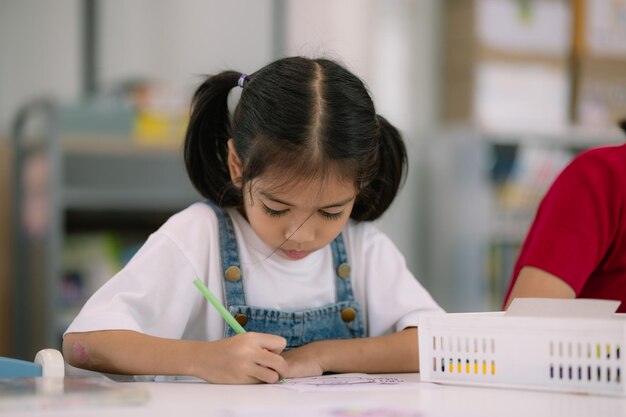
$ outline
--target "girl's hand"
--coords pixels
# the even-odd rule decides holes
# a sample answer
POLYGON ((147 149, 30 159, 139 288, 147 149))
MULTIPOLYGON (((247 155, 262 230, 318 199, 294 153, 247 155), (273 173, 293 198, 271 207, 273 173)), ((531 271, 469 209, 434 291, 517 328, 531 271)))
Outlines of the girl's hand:
POLYGON ((202 349, 198 352, 198 356, 194 361, 195 375, 209 382, 227 384, 274 383, 280 380, 287 372, 287 363, 280 355, 286 344, 286 340, 282 337, 269 334, 249 332, 210 343, 202 343, 202 349))
POLYGON ((285 359, 288 366, 287 373, 282 375, 283 377, 288 378, 316 376, 321 376, 324 370, 318 357, 315 343, 311 343, 297 348, 282 352, 281 356, 285 359))

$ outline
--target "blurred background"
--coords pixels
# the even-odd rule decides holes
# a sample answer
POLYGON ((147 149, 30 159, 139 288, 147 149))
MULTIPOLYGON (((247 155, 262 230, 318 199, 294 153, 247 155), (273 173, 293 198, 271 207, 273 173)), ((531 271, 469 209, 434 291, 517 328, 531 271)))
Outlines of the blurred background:
POLYGON ((150 233, 170 216, 200 198, 188 182, 180 154, 191 94, 205 75, 228 69, 249 73, 278 58, 291 55, 324 56, 339 60, 367 83, 379 111, 403 132, 409 151, 410 173, 402 192, 378 225, 398 244, 414 274, 448 312, 499 310, 517 253, 540 198, 558 173, 578 152, 590 147, 624 142, 615 121, 626 115, 626 0, 248 0, 55 0, 0 0, 0 349, 0 355, 29 359, 42 347, 59 347, 62 333, 89 295, 125 264, 150 233))

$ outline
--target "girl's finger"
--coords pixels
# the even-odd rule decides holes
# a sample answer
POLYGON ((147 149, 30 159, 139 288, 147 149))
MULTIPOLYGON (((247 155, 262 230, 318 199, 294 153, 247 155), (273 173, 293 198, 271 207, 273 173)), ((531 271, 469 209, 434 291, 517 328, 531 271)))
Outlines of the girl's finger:
POLYGON ((286 360, 281 356, 277 354, 267 351, 260 352, 260 353, 257 357, 256 363, 261 366, 272 370, 276 372, 280 375, 286 375, 288 370, 288 366, 286 360))
POLYGON ((285 349, 286 345, 286 339, 280 336, 264 333, 254 333, 254 337, 260 347, 276 354, 280 353, 285 349))
POLYGON ((265 366, 257 365, 252 370, 250 376, 262 382, 267 383, 274 383, 278 382, 281 378, 278 372, 265 366))

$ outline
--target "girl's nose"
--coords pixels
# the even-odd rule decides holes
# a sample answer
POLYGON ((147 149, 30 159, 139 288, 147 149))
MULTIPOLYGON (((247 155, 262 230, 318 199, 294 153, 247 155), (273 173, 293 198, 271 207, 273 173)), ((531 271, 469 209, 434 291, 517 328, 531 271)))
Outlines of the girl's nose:
POLYGON ((314 228, 311 222, 307 219, 304 223, 300 223, 296 224, 292 227, 287 229, 285 236, 286 239, 294 242, 301 243, 305 243, 313 241, 315 237, 315 233, 314 228))

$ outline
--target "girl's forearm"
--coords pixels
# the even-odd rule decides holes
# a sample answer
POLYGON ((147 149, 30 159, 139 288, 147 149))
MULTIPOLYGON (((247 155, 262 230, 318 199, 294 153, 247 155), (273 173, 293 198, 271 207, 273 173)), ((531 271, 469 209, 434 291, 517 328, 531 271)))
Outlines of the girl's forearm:
POLYGON ((418 337, 416 328, 409 328, 393 334, 375 337, 345 340, 333 340, 314 342, 309 345, 320 364, 324 372, 335 372, 339 373, 346 372, 383 373, 408 372, 419 372, 418 337))
POLYGON ((66 335, 63 342, 63 354, 66 361, 73 366, 100 372, 119 374, 150 375, 194 375, 194 369, 193 362, 189 359, 194 357, 193 353, 198 347, 195 341, 168 339, 151 336, 128 330, 108 330, 82 333, 71 333, 66 335))
POLYGON ((244 383, 275 382, 288 372, 286 362, 280 355, 287 341, 279 336, 251 332, 212 342, 161 338, 126 330, 108 330, 102 331, 67 334, 64 339, 63 350, 66 361, 74 366, 95 371, 109 373, 141 375, 184 375, 198 377, 210 382, 239 384, 244 383))

